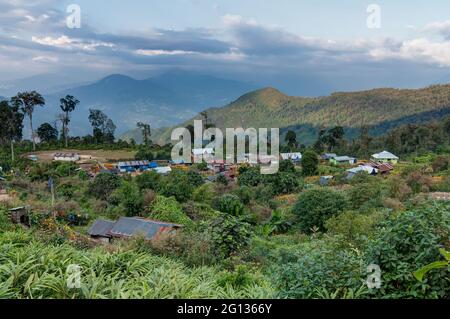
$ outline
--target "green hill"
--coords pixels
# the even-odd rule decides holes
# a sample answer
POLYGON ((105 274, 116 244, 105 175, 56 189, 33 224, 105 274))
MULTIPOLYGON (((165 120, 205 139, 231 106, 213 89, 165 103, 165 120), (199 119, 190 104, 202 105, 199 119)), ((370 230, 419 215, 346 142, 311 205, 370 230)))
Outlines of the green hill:
MULTIPOLYGON (((422 89, 410 90, 391 89, 387 88, 348 93, 335 93, 329 96, 315 98, 295 97, 286 95, 273 88, 267 88, 245 94, 232 103, 220 108, 211 108, 206 111, 211 122, 220 128, 232 127, 255 128, 268 127, 266 128, 278 127, 283 130, 288 127, 295 130, 299 133, 298 139, 309 145, 317 130, 338 125, 345 127, 347 131, 354 132, 364 124, 376 128, 375 133, 382 134, 396 126, 383 123, 415 123, 441 117, 450 113, 450 84, 445 85, 436 85, 422 89)), ((161 143, 169 141, 172 128, 156 132, 153 136, 154 141, 161 143)), ((186 126, 192 123, 194 119, 201 119, 200 114, 196 117, 178 126, 186 126)))

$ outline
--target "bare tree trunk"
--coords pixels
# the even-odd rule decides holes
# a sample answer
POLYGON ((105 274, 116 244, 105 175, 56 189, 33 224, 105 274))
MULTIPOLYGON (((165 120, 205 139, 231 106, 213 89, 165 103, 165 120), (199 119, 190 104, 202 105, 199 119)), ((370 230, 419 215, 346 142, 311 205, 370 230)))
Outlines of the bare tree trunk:
POLYGON ((11 157, 13 163, 15 160, 14 150, 13 139, 10 140, 11 150, 11 157))
POLYGON ((35 139, 34 131, 33 126, 32 119, 32 115, 30 112, 29 116, 30 122, 31 134, 33 146, 33 153, 36 150, 35 139))
POLYGON ((65 126, 65 147, 68 148, 68 127, 69 117, 68 112, 66 112, 66 116, 65 121, 66 121, 65 126))

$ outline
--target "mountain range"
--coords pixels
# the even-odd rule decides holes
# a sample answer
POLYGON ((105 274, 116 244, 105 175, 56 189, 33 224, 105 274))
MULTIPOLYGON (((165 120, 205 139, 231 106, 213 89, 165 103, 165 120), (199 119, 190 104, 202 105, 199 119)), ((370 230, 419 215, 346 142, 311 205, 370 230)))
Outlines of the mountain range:
MULTIPOLYGON (((46 101, 45 108, 36 108, 34 116, 35 125, 45 122, 53 123, 61 112, 59 108, 59 99, 67 95, 73 95, 81 102, 71 116, 70 131, 72 135, 84 135, 90 133, 91 129, 88 117, 90 108, 99 109, 105 112, 116 124, 118 134, 125 132, 136 127, 136 122, 149 122, 154 128, 171 126, 184 121, 194 116, 203 109, 214 106, 220 106, 230 102, 246 92, 256 88, 253 84, 182 71, 173 71, 158 76, 140 80, 135 79, 125 75, 117 74, 110 75, 97 81, 72 87, 68 84, 60 85, 69 87, 55 93, 52 88, 55 80, 45 83, 47 77, 43 76, 41 88, 47 88, 42 91, 46 101)), ((37 78, 20 81, 22 87, 16 91, 35 90, 39 91, 39 87, 29 87, 28 84, 35 83, 37 78)), ((17 83, 12 83, 11 87, 16 87, 17 83)), ((30 134, 26 130, 24 136, 30 134)))
MULTIPOLYGON (((336 126, 343 126, 350 137, 354 137, 361 126, 369 126, 373 135, 383 134, 401 124, 416 123, 438 119, 450 113, 450 84, 430 86, 426 88, 413 90, 384 88, 350 93, 341 92, 322 97, 313 98, 289 96, 273 88, 266 88, 245 94, 233 102, 219 108, 211 108, 206 111, 209 121, 221 129, 241 127, 246 128, 280 128, 282 133, 290 129, 298 132, 298 140, 304 144, 310 144, 315 140, 320 129, 336 126)), ((156 131, 152 136, 156 143, 164 143, 169 142, 172 128, 156 131)), ((139 131, 131 131, 123 136, 140 140, 139 131)), ((194 119, 201 119, 200 114, 177 126, 184 127, 192 123, 194 119)))

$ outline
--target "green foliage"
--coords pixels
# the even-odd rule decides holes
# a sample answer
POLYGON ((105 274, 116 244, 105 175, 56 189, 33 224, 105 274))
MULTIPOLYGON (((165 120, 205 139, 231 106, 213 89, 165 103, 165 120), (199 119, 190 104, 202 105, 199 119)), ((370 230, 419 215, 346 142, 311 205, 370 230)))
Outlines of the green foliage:
POLYGON ((312 176, 317 175, 318 171, 318 167, 319 163, 318 156, 315 152, 311 150, 308 150, 304 152, 302 159, 302 174, 305 176, 312 176))
POLYGON ((326 220, 335 215, 343 211, 348 205, 346 197, 340 192, 323 189, 313 189, 302 192, 293 208, 293 212, 297 217, 299 229, 304 232, 309 233, 313 227, 317 227, 318 229, 323 231, 326 220))
POLYGON ((123 181, 120 187, 115 190, 112 195, 111 195, 124 210, 124 212, 128 217, 138 216, 141 214, 144 208, 144 198, 139 188, 135 183, 128 181, 123 181))
POLYGON ((173 196, 180 202, 185 202, 191 199, 194 188, 191 183, 188 176, 185 172, 178 170, 173 171, 165 178, 161 188, 161 194, 167 197, 171 197, 173 196))
POLYGON ((146 145, 143 145, 139 146, 137 153, 136 151, 135 159, 138 160, 145 160, 152 161, 154 158, 154 153, 152 149, 146 145))
POLYGON ((159 174, 153 171, 147 171, 142 174, 138 175, 135 179, 136 183, 141 190, 148 189, 156 191, 158 191, 161 185, 162 176, 159 174))
POLYGON ((169 198, 162 196, 157 196, 155 202, 153 203, 149 217, 156 220, 174 223, 187 226, 193 222, 189 218, 183 211, 181 206, 174 197, 169 198))
POLYGON ((238 180, 238 184, 241 186, 256 186, 260 183, 262 179, 262 175, 260 173, 260 169, 257 167, 252 167, 248 168, 244 171, 239 174, 238 180))
POLYGON ((423 282, 419 282, 413 277, 413 272, 422 267, 439 259, 439 247, 448 243, 450 232, 450 204, 436 204, 430 207, 424 207, 402 213, 396 217, 387 220, 376 237, 370 245, 367 255, 367 262, 379 265, 382 271, 382 287, 374 293, 377 297, 390 298, 449 298, 448 272, 444 269, 431 272, 423 282))
POLYGON ((193 171, 189 171, 187 174, 187 178, 188 178, 190 184, 195 188, 200 186, 204 184, 204 181, 202 176, 197 172, 193 171))
POLYGON ((215 209, 221 212, 235 216, 239 216, 243 215, 245 211, 245 207, 240 200, 238 196, 231 194, 225 194, 215 199, 213 206, 215 209))
POLYGON ((99 173, 95 178, 89 185, 89 194, 99 199, 107 200, 114 190, 121 186, 121 181, 119 177, 113 174, 107 173, 99 173))
POLYGON ((222 214, 221 216, 213 220, 210 224, 209 230, 216 253, 223 257, 227 257, 248 245, 251 235, 250 226, 244 222, 233 216, 226 214, 222 214))

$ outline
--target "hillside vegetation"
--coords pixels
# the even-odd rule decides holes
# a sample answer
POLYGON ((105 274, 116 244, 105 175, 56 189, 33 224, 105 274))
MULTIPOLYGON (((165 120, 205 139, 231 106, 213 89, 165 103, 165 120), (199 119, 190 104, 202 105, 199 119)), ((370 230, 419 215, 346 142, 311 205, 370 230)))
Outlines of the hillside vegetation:
MULTIPOLYGON (((258 128, 267 127, 276 127, 280 128, 295 127, 299 134, 299 140, 306 140, 306 144, 312 143, 310 128, 313 133, 321 128, 341 126, 349 130, 367 126, 377 127, 376 133, 383 134, 396 125, 383 125, 383 123, 394 123, 399 122, 403 124, 426 121, 450 114, 450 85, 437 85, 417 90, 381 89, 349 93, 335 93, 329 96, 316 98, 309 98, 288 96, 273 88, 267 88, 246 94, 235 101, 221 108, 213 108, 206 110, 209 121, 221 128, 241 126, 245 128, 252 127, 258 128)), ((172 127, 162 132, 154 133, 153 139, 159 143, 167 142, 170 138, 172 127)), ((179 126, 185 126, 192 124, 193 120, 203 118, 199 115, 179 126)))

